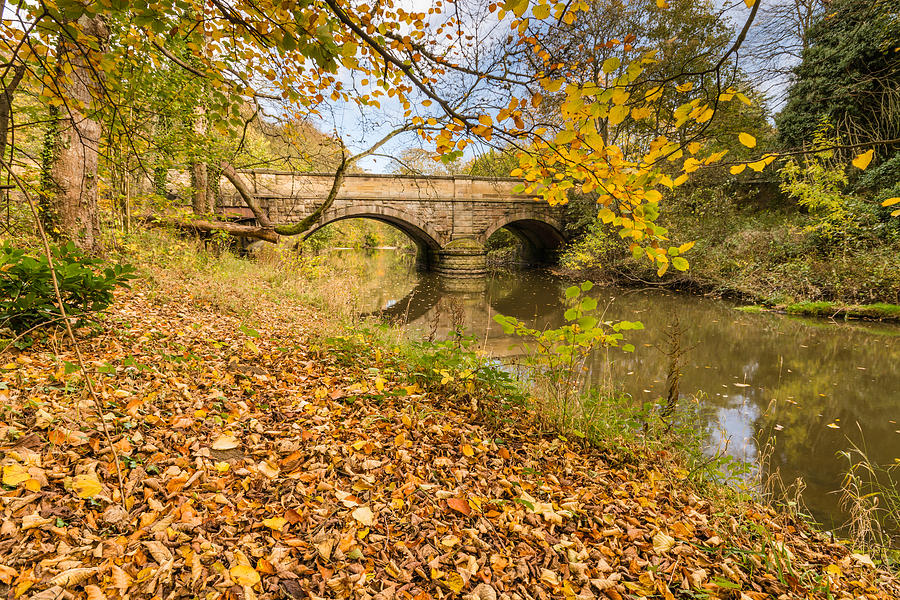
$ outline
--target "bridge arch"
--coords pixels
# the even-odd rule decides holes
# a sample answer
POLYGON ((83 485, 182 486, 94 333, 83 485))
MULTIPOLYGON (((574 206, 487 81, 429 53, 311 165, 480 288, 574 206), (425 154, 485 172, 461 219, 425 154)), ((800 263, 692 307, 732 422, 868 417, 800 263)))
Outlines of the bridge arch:
POLYGON ((440 249, 443 236, 429 225, 412 213, 394 207, 372 204, 349 205, 331 209, 325 212, 313 228, 304 235, 304 239, 326 226, 337 221, 354 218, 366 218, 380 221, 392 225, 410 237, 418 247, 421 253, 428 255, 440 249))
POLYGON ((522 211, 504 215, 494 220, 485 232, 484 237, 485 242, 494 233, 501 228, 505 228, 516 236, 524 245, 529 260, 541 261, 545 260, 555 251, 561 248, 566 242, 561 223, 555 219, 546 215, 537 215, 532 211, 522 211))

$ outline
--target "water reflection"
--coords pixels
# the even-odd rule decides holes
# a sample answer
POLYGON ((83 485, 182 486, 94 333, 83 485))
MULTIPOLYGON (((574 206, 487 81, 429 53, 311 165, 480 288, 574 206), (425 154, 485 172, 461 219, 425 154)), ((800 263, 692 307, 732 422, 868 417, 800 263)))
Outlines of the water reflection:
MULTIPOLYGON (((747 314, 726 302, 654 290, 596 288, 592 293, 605 308, 608 320, 642 320, 646 329, 629 333, 629 340, 638 348, 634 354, 615 353, 611 364, 599 355, 590 368, 595 381, 607 378, 642 402, 664 396, 666 360, 660 350, 665 330, 676 315, 685 329, 683 345, 690 348, 681 385, 682 397, 699 396, 713 448, 726 445, 729 453, 748 461, 757 459, 758 441, 774 436, 776 441, 770 463, 788 484, 799 476, 807 485, 803 499, 815 517, 830 527, 843 522, 837 493, 846 464, 837 454, 852 442, 865 445, 874 461, 889 465, 900 453, 900 326, 801 319, 771 314, 747 314)), ((519 345, 492 320, 496 313, 510 315, 544 328, 562 323, 562 292, 568 284, 546 273, 524 272, 496 275, 465 290, 414 270, 413 258, 394 252, 380 252, 359 262, 371 309, 407 324, 412 334, 443 336, 460 325, 480 340, 479 344, 494 356, 511 358, 520 352, 519 345)), ((351 257, 345 252, 340 259, 346 266, 351 257)))

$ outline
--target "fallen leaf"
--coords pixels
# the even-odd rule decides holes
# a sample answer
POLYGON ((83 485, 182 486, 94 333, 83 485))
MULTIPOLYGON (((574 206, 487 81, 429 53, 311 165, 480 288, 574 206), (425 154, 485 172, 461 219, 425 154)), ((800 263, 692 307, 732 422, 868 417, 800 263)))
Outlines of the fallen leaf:
POLYGON ((231 450, 239 447, 240 443, 233 435, 222 435, 213 442, 210 449, 217 450, 231 450))
POLYGON ((471 512, 471 508, 466 500, 461 498, 457 498, 448 498, 447 501, 449 508, 466 516, 470 516, 472 511, 471 512))
POLYGON ((654 551, 659 554, 665 553, 675 545, 675 539, 661 531, 652 537, 654 551))
POLYGON ((51 579, 49 584, 61 586, 65 588, 75 586, 89 579, 98 572, 98 568, 74 568, 62 572, 51 579))
POLYGON ((17 462, 12 464, 3 466, 2 483, 7 486, 14 487, 30 479, 30 476, 26 468, 17 462))
POLYGON ((850 558, 854 560, 858 563, 866 566, 871 568, 875 568, 876 566, 868 554, 862 554, 854 553, 850 555, 850 558))
POLYGON ((230 576, 238 585, 245 586, 252 586, 260 582, 261 579, 259 574, 252 566, 240 564, 232 567, 229 571, 230 576))
POLYGON ((276 531, 280 531, 288 522, 286 518, 280 517, 272 517, 272 518, 263 519, 262 523, 267 527, 276 531))
POLYGON ((352 513, 353 518, 360 523, 366 526, 370 526, 374 525, 375 519, 374 514, 370 508, 366 506, 362 506, 355 509, 352 513))

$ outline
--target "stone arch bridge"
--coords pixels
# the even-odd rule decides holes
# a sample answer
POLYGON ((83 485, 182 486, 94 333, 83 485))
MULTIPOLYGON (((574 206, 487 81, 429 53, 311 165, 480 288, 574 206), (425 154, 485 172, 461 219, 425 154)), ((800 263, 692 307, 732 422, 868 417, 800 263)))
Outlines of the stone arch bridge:
MULTIPOLYGON (((523 241, 528 260, 536 262, 548 260, 565 242, 563 225, 564 211, 532 196, 514 193, 513 188, 522 181, 516 179, 452 176, 420 176, 361 174, 347 174, 335 201, 306 236, 330 223, 349 218, 370 218, 391 224, 406 233, 417 245, 421 264, 446 276, 470 277, 485 274, 486 241, 496 230, 505 227, 523 241)), ((326 197, 333 183, 333 174, 280 172, 255 170, 241 172, 270 220, 276 223, 298 222, 313 212, 326 197)), ((220 209, 224 216, 245 221, 253 221, 253 215, 233 186, 224 178, 220 185, 220 209)))

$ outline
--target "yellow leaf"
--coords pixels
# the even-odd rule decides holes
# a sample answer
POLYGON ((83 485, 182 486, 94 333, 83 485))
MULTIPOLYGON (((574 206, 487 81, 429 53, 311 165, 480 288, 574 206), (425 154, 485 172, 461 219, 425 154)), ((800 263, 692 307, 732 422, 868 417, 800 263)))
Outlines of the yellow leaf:
POLYGON ((470 457, 474 456, 474 450, 471 445, 465 443, 462 447, 462 452, 465 456, 470 457))
POLYGON ((753 148, 757 145, 757 141, 755 137, 742 131, 739 135, 739 141, 744 145, 749 148, 753 148))
POLYGON ((565 129, 558 132, 555 139, 555 143, 560 144, 567 144, 573 141, 577 135, 573 130, 565 129))
POLYGON ((691 241, 684 244, 683 244, 678 247, 679 253, 684 253, 690 250, 694 246, 696 242, 695 241, 691 241))
POLYGON ((486 127, 490 127, 491 126, 493 122, 491 116, 487 115, 481 115, 478 119, 479 123, 486 127))
POLYGON ((645 100, 649 102, 653 102, 661 97, 663 92, 663 86, 659 86, 654 88, 653 88, 645 93, 645 100))
POLYGON ((676 90, 680 92, 685 92, 689 91, 694 88, 692 87, 694 86, 693 82, 686 82, 677 86, 676 85, 676 90))
POLYGON ((651 110, 649 106, 644 106, 642 107, 636 107, 632 109, 631 114, 632 118, 636 120, 641 120, 647 118, 651 115, 651 110))
POLYGON ((564 79, 549 80, 551 79, 545 79, 541 81, 541 83, 545 90, 552 93, 557 92, 561 87, 564 82, 564 79))
POLYGON ((669 6, 666 0, 656 0, 657 7, 663 9, 668 8, 669 6))
POLYGON ((692 142, 687 145, 688 152, 691 154, 696 154, 696 152, 700 150, 701 144, 698 142, 692 142))
POLYGON ((900 203, 900 197, 893 197, 895 198, 890 198, 883 201, 881 205, 885 207, 900 203))
POLYGON ((862 170, 866 169, 870 163, 874 155, 874 149, 871 149, 855 157, 852 161, 852 165, 862 170))
POLYGON ((438 581, 449 589, 455 594, 459 594, 465 586, 465 582, 458 573, 454 571, 447 574, 446 577, 438 581))
POLYGON ((624 105, 616 106, 610 110, 608 118, 611 125, 615 125, 621 123, 625 119, 629 112, 629 108, 624 105))
POLYGON ((549 16, 550 12, 550 6, 547 4, 543 4, 536 6, 532 9, 532 13, 535 18, 541 20, 545 19, 549 16))
POLYGON ((709 121, 713 117, 715 112, 713 108, 708 108, 702 112, 695 120, 699 123, 703 123, 709 121))
POLYGON ((629 99, 630 95, 625 89, 621 88, 616 88, 612 91, 611 98, 613 104, 618 105, 623 104, 629 99))
POLYGON ((734 175, 735 175, 739 174, 745 170, 747 165, 745 164, 737 164, 739 165, 735 165, 730 168, 730 173, 734 175))
POLYGON ((620 59, 617 57, 610 57, 605 60, 602 65, 602 69, 604 73, 609 74, 616 70, 620 65, 620 59))
POLYGON ((260 354, 261 352, 259 349, 252 340, 245 340, 244 344, 246 348, 255 354, 260 354))
POLYGON ((826 426, 833 429, 838 429, 841 427, 835 423, 831 423, 826 426))
POLYGON ((102 490, 102 485, 95 474, 82 474, 74 477, 72 483, 72 487, 79 498, 88 499, 98 495, 102 490))
POLYGON ((17 463, 10 464, 3 467, 2 484, 13 487, 30 479, 30 475, 25 467, 17 463))
POLYGON ((690 173, 695 171, 699 169, 700 163, 697 159, 691 157, 686 159, 683 165, 683 169, 686 173, 690 173))
POLYGON ((744 0, 745 4, 748 8, 752 7, 756 2, 756 0, 744 0))
POLYGON ((753 170, 757 172, 762 172, 767 164, 765 160, 760 160, 749 164, 748 166, 753 170))
POLYGON ((263 525, 271 529, 276 531, 280 531, 288 522, 285 518, 281 517, 273 517, 262 520, 263 525))
POLYGON ((233 567, 229 570, 230 576, 238 585, 245 586, 252 586, 260 582, 260 578, 259 574, 255 569, 248 565, 239 564, 233 567))
POLYGON ((688 175, 686 174, 682 174, 682 175, 676 178, 673 183, 674 186, 677 187, 685 183, 688 179, 688 175))

